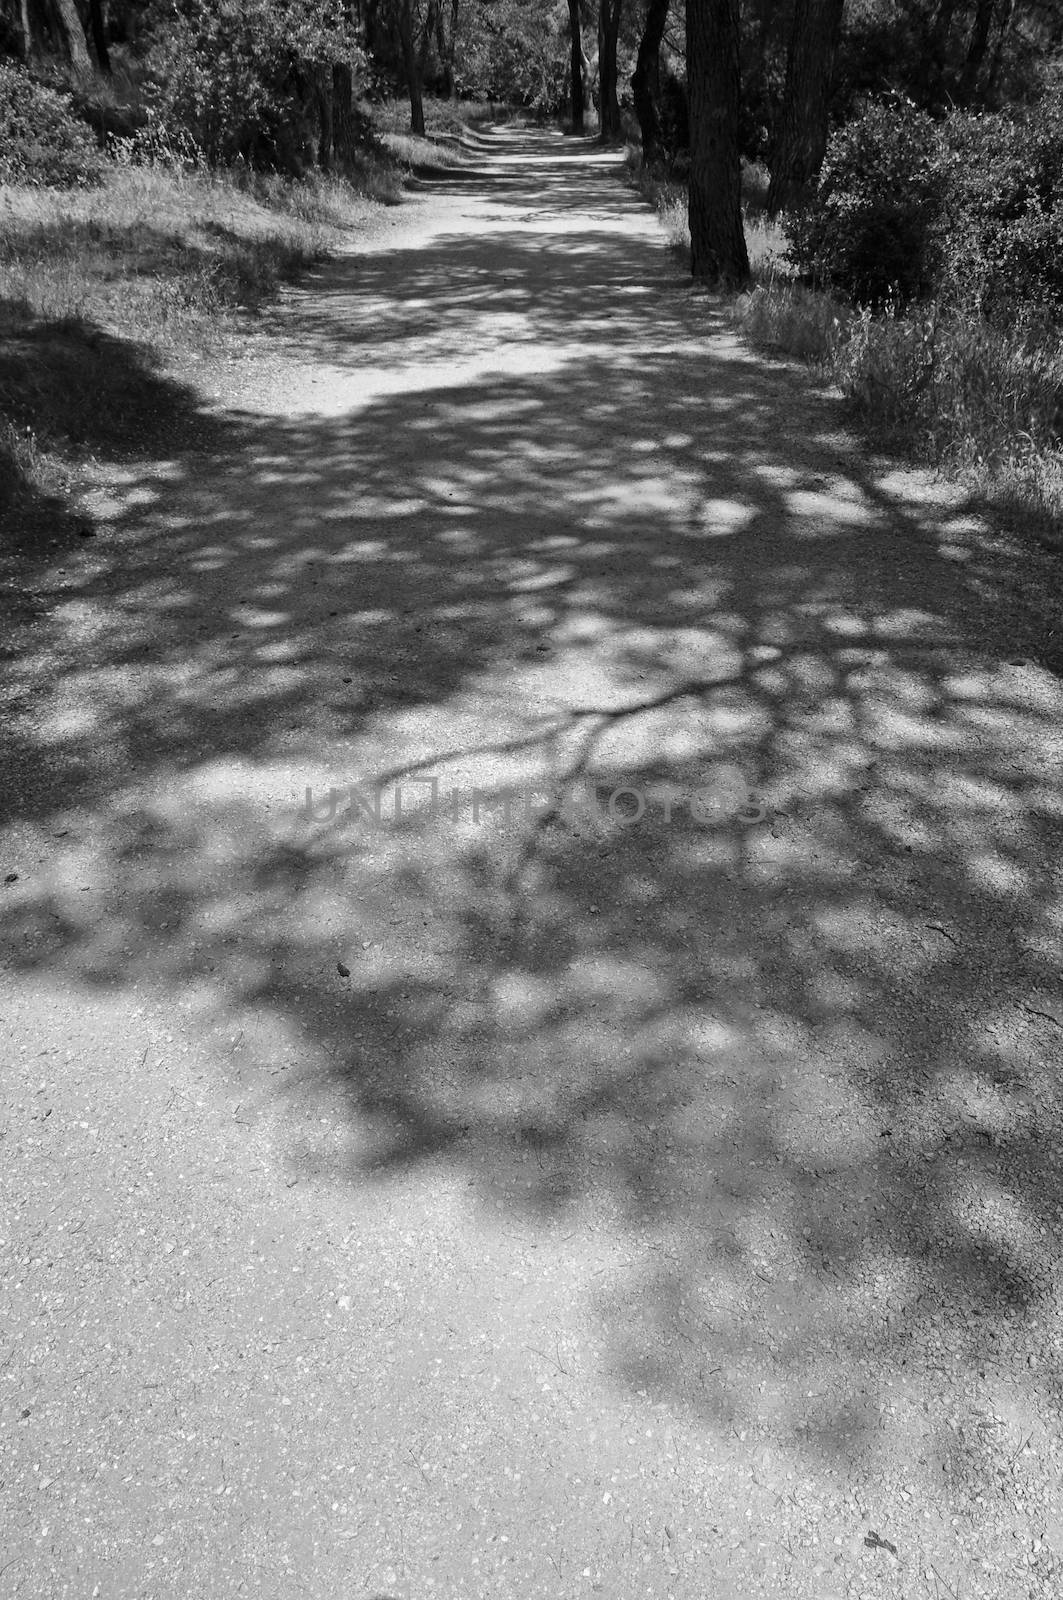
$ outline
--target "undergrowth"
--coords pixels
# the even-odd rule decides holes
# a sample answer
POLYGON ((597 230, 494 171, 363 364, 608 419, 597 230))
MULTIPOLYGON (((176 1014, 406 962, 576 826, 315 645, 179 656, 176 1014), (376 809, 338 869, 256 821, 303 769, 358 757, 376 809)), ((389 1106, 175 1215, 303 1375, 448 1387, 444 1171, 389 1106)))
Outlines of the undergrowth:
MULTIPOLYGON (((779 271, 786 271, 784 256, 786 237, 780 225, 767 217, 765 207, 769 177, 767 169, 756 163, 744 163, 742 173, 742 204, 747 246, 754 281, 766 281, 779 271)), ((689 262, 690 240, 687 213, 687 184, 665 170, 657 171, 644 167, 639 148, 631 143, 625 153, 625 169, 629 183, 653 205, 672 249, 685 260, 689 262)))
POLYGON ((22 182, 0 185, 0 510, 26 517, 33 503, 68 488, 77 461, 100 450, 133 451, 170 438, 165 419, 168 393, 158 374, 229 349, 242 326, 239 317, 268 301, 281 283, 331 251, 348 231, 369 227, 379 205, 402 200, 405 168, 463 160, 455 133, 477 120, 478 107, 462 108, 461 116, 428 103, 430 140, 402 142, 386 125, 399 111, 380 116, 384 137, 370 142, 347 163, 342 177, 313 172, 299 179, 254 171, 241 163, 211 170, 192 145, 179 144, 148 126, 131 138, 111 141, 111 156, 94 176, 97 187, 54 187, 22 182))
POLYGON ((738 299, 734 307, 739 325, 755 345, 805 360, 820 370, 848 397, 858 418, 889 443, 967 481, 979 494, 1048 544, 1063 548, 1063 331, 1047 323, 1005 326, 948 313, 935 306, 875 315, 866 309, 855 311, 825 294, 779 278, 738 299))
MULTIPOLYGON (((739 327, 756 346, 805 361, 840 389, 852 404, 854 415, 884 442, 964 480, 990 504, 1048 544, 1063 548, 1063 330, 1044 317, 1006 324, 946 311, 936 304, 873 314, 800 282, 787 257, 787 239, 782 227, 764 215, 765 170, 749 165, 743 169, 743 210, 752 277, 752 289, 733 300, 733 311, 739 327)), ((634 147, 626 158, 630 182, 653 203, 670 244, 686 261, 689 250, 685 186, 644 171, 634 147)))

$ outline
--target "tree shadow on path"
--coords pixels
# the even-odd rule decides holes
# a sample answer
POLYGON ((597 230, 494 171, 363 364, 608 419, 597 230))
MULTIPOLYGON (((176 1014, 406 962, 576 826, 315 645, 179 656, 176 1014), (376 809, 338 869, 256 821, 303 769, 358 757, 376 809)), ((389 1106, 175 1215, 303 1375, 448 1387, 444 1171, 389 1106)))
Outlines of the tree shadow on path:
POLYGON ((3 808, 21 876, 5 893, 5 955, 15 973, 180 996, 209 992, 216 1017, 273 1019, 319 1063, 315 1094, 343 1093, 353 1134, 341 1151, 301 1133, 290 1158, 307 1173, 364 1182, 442 1162, 526 1218, 588 1218, 631 1242, 638 1261, 600 1304, 615 1379, 703 1419, 842 1460, 870 1460, 892 1441, 882 1408, 900 1395, 928 1471, 951 1470, 940 1417, 922 1415, 928 1373, 946 1372, 980 1404, 1034 1341, 1045 1355, 1021 1380, 1041 1407, 1059 1400, 1054 1237, 1059 1226, 1063 791, 1059 684, 1016 650, 1015 554, 950 496, 869 459, 844 431, 837 400, 752 356, 674 276, 638 205, 541 139, 542 160, 485 177, 474 216, 414 250, 330 265, 293 305, 286 335, 349 380, 315 412, 236 419, 234 444, 209 472, 135 485, 113 531, 113 560, 86 573, 18 666, 26 723, 43 775, 35 793, 8 787, 3 808), (473 823, 472 788, 579 799, 577 814, 486 801, 473 823), (383 789, 380 825, 326 799, 353 782, 383 789), (699 816, 689 797, 727 780, 729 803, 699 816))

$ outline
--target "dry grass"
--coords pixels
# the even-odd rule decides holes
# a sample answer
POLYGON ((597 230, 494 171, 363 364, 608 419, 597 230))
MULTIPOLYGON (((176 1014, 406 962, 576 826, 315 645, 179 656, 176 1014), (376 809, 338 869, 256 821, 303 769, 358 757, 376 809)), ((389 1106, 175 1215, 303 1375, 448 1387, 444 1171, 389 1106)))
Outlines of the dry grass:
MULTIPOLYGON (((758 164, 744 163, 743 168, 743 216, 751 269, 755 281, 765 281, 780 276, 789 276, 791 271, 785 260, 786 238, 779 224, 768 218, 764 210, 768 181, 768 171, 758 164)), ((624 160, 630 183, 653 204, 672 249, 685 259, 689 257, 690 241, 687 213, 687 192, 685 184, 651 172, 643 167, 639 148, 630 144, 624 160)))
MULTIPOLYGON (((1044 324, 1005 328, 966 318, 944 318, 936 307, 905 316, 871 316, 800 284, 786 258, 786 234, 763 213, 768 173, 761 167, 743 168, 743 210, 754 288, 733 303, 738 324, 755 345, 809 362, 852 400, 856 414, 887 442, 966 480, 989 502, 1051 544, 1063 546, 1063 329, 1044 324)), ((631 146, 627 159, 629 181, 654 204, 671 246, 686 259, 689 251, 685 186, 643 171, 638 150, 631 146)))
POLYGON ((487 123, 512 120, 520 113, 500 105, 475 101, 450 101, 426 96, 424 107, 426 133, 423 138, 410 133, 410 113, 408 101, 395 99, 371 107, 372 121, 380 134, 384 148, 404 169, 420 173, 457 167, 467 159, 468 137, 469 131, 487 123))
POLYGON ((152 166, 116 166, 102 190, 64 193, 14 188, 0 191, 4 224, 0 241, 0 298, 21 305, 39 320, 83 319, 166 348, 217 336, 225 310, 255 304, 274 290, 280 280, 324 253, 340 232, 366 215, 367 202, 345 184, 325 180, 297 183, 152 166))
POLYGON ((382 135, 382 141, 389 154, 403 167, 412 171, 429 171, 460 166, 466 158, 457 135, 442 135, 431 138, 421 138, 410 133, 387 132, 382 135))
POLYGON ((986 499, 1036 531, 1046 542, 1063 545, 1063 330, 1046 324, 1007 328, 964 317, 947 317, 933 306, 907 315, 879 316, 849 310, 824 294, 782 281, 755 290, 735 303, 739 324, 754 343, 808 361, 834 381, 876 433, 970 482, 986 499))
POLYGON ((818 294, 785 277, 780 276, 757 287, 734 302, 739 324, 752 342, 767 350, 797 357, 814 366, 831 369, 840 345, 844 342, 849 319, 843 308, 824 295, 818 294))
POLYGON ((58 192, 17 187, 0 188, 0 509, 62 492, 77 458, 103 450, 122 452, 137 448, 153 427, 162 428, 172 391, 161 374, 185 356, 224 347, 238 330, 237 313, 256 307, 285 279, 328 252, 347 230, 368 224, 379 201, 399 199, 402 177, 387 155, 368 152, 348 180, 312 177, 298 182, 241 171, 218 174, 168 161, 142 164, 118 160, 99 190, 58 192))

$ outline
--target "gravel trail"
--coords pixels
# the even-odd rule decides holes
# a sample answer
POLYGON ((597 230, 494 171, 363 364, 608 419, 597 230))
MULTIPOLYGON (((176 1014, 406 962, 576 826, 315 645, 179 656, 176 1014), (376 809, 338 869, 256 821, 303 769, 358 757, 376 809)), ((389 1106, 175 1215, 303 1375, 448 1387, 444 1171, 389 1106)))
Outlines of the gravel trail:
POLYGON ((16 1597, 533 1600, 599 1594, 611 1600, 1031 1600, 1063 1586, 1063 1143, 1063 685, 1044 663, 1056 572, 981 523, 956 490, 868 455, 832 393, 750 351, 685 277, 612 157, 548 132, 475 135, 469 166, 424 186, 377 236, 308 275, 191 400, 199 446, 110 476, 91 498, 98 536, 51 552, 27 579, 35 597, 5 670, 0 748, 0 1594, 16 1597))

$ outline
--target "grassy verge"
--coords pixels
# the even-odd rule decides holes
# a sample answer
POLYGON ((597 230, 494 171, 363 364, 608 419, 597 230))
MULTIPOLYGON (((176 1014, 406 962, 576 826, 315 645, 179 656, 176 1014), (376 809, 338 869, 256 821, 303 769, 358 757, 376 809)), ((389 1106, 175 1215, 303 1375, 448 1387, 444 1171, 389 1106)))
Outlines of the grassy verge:
MULTIPOLYGON (((766 216, 765 210, 768 182, 768 171, 758 164, 744 163, 742 172, 743 212, 747 244, 754 281, 767 281, 780 272, 786 272, 785 260, 786 239, 781 227, 766 216)), ((629 182, 654 206, 672 249, 686 261, 689 257, 690 241, 687 214, 687 194, 685 181, 643 168, 640 149, 632 143, 626 151, 625 166, 629 182)))
POLYGON ((466 159, 464 143, 469 130, 499 121, 507 121, 520 114, 496 103, 473 101, 451 101, 426 98, 424 102, 425 137, 415 136, 409 130, 410 113, 408 102, 400 100, 389 101, 372 108, 372 116, 386 151, 402 168, 415 173, 425 173, 459 166, 466 159))
POLYGON ((405 168, 460 163, 457 132, 489 114, 489 107, 442 108, 429 104, 430 139, 405 142, 388 125, 404 116, 402 107, 379 108, 380 145, 366 149, 342 179, 313 175, 298 181, 244 171, 212 172, 170 160, 141 163, 116 159, 100 188, 62 191, 14 186, 0 188, 0 534, 10 549, 37 519, 55 520, 85 458, 127 455, 175 446, 175 414, 192 415, 190 403, 179 405, 176 375, 188 360, 222 352, 241 326, 240 317, 270 299, 279 285, 334 248, 343 235, 369 226, 378 207, 402 198, 405 168))
MULTIPOLYGON (((744 217, 754 287, 732 303, 737 325, 759 348, 803 360, 836 385, 851 402, 855 418, 880 442, 965 481, 985 503, 1053 548, 1063 549, 1063 330, 1048 324, 1001 327, 924 306, 906 315, 872 316, 798 283, 787 260, 785 233, 764 215, 767 173, 751 166, 743 172, 744 217)), ((672 248, 686 257, 689 247, 685 186, 643 173, 636 149, 627 156, 631 181, 655 206, 672 248)))
POLYGON ((852 403, 855 416, 885 442, 966 482, 987 503, 1049 545, 1063 550, 1063 331, 1046 324, 1003 327, 925 307, 905 315, 873 316, 782 278, 759 286, 735 302, 738 325, 760 347, 805 359, 829 378, 852 403))
MULTIPOLYGON (((144 406, 146 391, 157 387, 162 369, 223 343, 235 328, 235 312, 259 305, 283 280, 325 252, 343 228, 357 222, 371 204, 348 184, 320 181, 299 184, 154 166, 115 165, 100 190, 58 191, 11 187, 0 191, 4 224, 0 236, 0 514, 24 511, 35 494, 61 495, 83 456, 147 447, 159 408, 144 406)), ((381 165, 367 176, 378 193, 399 192, 398 178, 381 165)))

